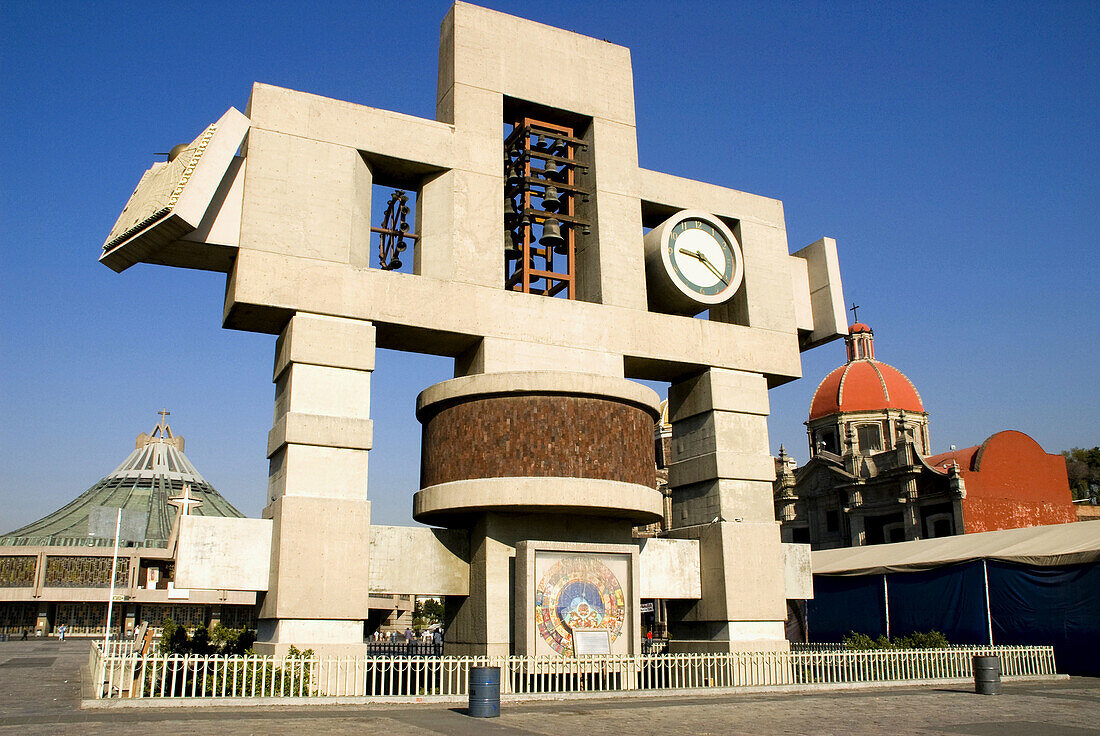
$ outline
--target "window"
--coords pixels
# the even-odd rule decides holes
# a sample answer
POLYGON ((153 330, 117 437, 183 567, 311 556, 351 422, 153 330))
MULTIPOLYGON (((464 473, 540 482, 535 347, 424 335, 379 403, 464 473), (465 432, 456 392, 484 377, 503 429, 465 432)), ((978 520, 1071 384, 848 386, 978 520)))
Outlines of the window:
POLYGON ((833 428, 821 429, 816 433, 815 452, 820 451, 824 451, 839 455, 839 449, 836 434, 833 428))
POLYGON ((839 511, 834 509, 825 512, 826 530, 829 532, 835 532, 839 531, 839 511))
POLYGON ((861 451, 865 452, 882 450, 882 442, 881 427, 877 424, 866 424, 862 425, 857 425, 857 432, 858 444, 861 451))

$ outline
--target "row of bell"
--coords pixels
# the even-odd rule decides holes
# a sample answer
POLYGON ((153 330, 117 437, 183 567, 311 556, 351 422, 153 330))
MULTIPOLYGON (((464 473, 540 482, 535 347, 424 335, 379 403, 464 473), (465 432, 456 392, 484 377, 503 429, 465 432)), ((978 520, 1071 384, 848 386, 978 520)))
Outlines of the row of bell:
MULTIPOLYGON (((542 205, 542 210, 547 212, 554 213, 559 212, 562 205, 561 196, 556 188, 552 186, 547 186, 544 193, 541 195, 542 205)), ((512 220, 519 214, 511 197, 505 196, 505 219, 512 220)))
MULTIPOLYGON (((559 221, 551 218, 543 222, 543 231, 539 241, 540 245, 553 248, 555 253, 564 255, 567 251, 567 242, 562 235, 559 221)), ((505 257, 510 259, 519 257, 522 253, 522 238, 512 231, 506 229, 504 239, 505 257)))
MULTIPOLYGON (((547 160, 544 165, 543 169, 532 169, 532 174, 541 174, 542 178, 550 181, 565 182, 567 177, 568 168, 564 166, 559 166, 558 163, 552 160, 547 160)), ((510 168, 507 184, 510 186, 516 186, 523 183, 525 166, 523 157, 515 161, 510 168)))

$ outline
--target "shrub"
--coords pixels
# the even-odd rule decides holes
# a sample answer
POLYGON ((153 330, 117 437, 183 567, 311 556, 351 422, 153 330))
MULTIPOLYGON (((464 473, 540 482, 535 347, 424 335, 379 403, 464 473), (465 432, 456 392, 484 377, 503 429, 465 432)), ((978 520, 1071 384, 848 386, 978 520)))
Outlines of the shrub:
POLYGON ((869 635, 852 631, 847 634, 842 640, 842 645, 848 650, 896 650, 919 649, 937 649, 949 647, 950 643, 942 633, 934 630, 927 632, 917 632, 891 640, 881 635, 876 639, 872 639, 869 635))

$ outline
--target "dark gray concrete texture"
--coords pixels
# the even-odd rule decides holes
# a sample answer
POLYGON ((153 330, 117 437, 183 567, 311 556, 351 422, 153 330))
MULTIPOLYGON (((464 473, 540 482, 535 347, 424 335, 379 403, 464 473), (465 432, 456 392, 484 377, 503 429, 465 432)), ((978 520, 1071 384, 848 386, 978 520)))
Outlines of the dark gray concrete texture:
POLYGON ((1100 678, 1004 684, 1000 696, 982 696, 961 685, 806 693, 723 695, 710 697, 669 695, 601 700, 502 703, 500 719, 471 718, 456 705, 405 705, 214 708, 80 710, 80 670, 88 661, 87 640, 0 642, 0 734, 129 734, 242 736, 246 734, 361 734, 491 736, 498 734, 617 736, 660 734, 844 734, 850 736, 889 734, 987 736, 1100 736, 1100 678))

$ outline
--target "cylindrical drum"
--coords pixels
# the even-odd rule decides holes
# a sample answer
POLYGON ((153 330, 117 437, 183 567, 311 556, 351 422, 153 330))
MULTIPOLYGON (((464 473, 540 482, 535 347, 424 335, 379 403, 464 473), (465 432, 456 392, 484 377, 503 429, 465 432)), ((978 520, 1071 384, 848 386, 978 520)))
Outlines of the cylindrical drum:
POLYGON ((473 717, 500 717, 500 667, 470 667, 469 704, 468 714, 473 717))
POLYGON ((996 695, 1000 693, 1001 669, 999 657, 992 655, 977 655, 972 658, 976 693, 986 695, 996 695))

